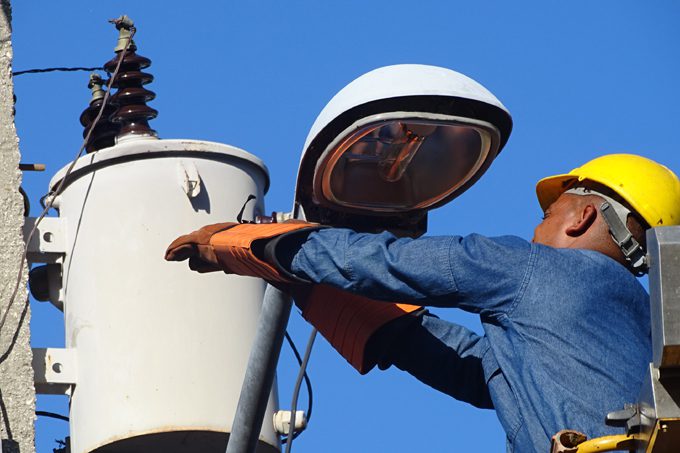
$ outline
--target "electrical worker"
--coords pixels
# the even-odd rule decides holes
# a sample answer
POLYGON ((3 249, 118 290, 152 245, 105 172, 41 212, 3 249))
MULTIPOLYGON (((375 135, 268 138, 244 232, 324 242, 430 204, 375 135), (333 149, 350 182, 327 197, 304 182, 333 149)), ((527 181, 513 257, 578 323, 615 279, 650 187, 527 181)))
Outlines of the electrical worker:
POLYGON ((260 225, 227 223, 209 226, 173 241, 165 255, 168 260, 188 260, 191 268, 200 272, 217 271, 262 277, 276 284, 289 284, 304 315, 356 369, 364 373, 377 364, 384 369, 394 364, 433 388, 480 408, 494 408, 507 435, 507 451, 547 453, 551 436, 561 429, 574 429, 594 437, 613 433, 602 422, 605 414, 636 400, 651 356, 649 297, 635 276, 646 272, 645 229, 680 224, 680 181, 668 168, 637 155, 615 154, 599 157, 566 174, 545 178, 537 184, 538 201, 546 214, 531 242, 512 236, 489 238, 480 235, 412 238, 397 238, 390 233, 370 234, 301 223, 260 225), (430 314, 420 306, 453 307, 479 314, 485 334, 481 335, 430 314))

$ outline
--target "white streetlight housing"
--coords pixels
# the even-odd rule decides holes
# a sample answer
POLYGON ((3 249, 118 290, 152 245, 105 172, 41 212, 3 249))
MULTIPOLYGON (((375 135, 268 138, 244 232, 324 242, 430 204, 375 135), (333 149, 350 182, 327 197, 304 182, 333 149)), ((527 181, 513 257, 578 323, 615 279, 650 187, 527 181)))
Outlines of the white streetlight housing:
POLYGON ((426 224, 426 212, 451 200, 462 193, 481 177, 507 141, 512 127, 511 115, 495 96, 475 81, 459 73, 444 68, 421 65, 396 65, 377 69, 361 76, 342 89, 325 107, 313 125, 307 138, 298 174, 296 203, 308 220, 367 229, 385 228, 402 231, 412 235, 424 232, 426 224))

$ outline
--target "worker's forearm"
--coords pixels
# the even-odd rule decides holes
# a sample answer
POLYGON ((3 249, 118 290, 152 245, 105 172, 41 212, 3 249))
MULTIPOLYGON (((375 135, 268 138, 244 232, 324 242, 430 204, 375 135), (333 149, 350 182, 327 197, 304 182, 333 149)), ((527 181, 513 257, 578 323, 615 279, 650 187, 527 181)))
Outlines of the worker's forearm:
POLYGON ((436 304, 437 298, 455 293, 455 286, 449 264, 449 245, 454 238, 448 237, 436 237, 416 239, 396 238, 389 233, 375 234, 362 234, 343 229, 328 229, 311 234, 292 260, 291 269, 295 274, 314 282, 327 284, 372 298, 394 302, 399 301, 417 302, 427 300, 429 304, 436 304))
POLYGON ((397 238, 388 233, 374 234, 355 233, 350 230, 330 228, 310 234, 302 246, 295 247, 296 253, 289 262, 290 269, 299 276, 317 283, 323 283, 377 300, 412 303, 420 305, 462 308, 469 311, 491 315, 511 311, 521 295, 522 283, 531 272, 536 248, 526 241, 512 236, 489 238, 478 235, 441 237, 397 238))

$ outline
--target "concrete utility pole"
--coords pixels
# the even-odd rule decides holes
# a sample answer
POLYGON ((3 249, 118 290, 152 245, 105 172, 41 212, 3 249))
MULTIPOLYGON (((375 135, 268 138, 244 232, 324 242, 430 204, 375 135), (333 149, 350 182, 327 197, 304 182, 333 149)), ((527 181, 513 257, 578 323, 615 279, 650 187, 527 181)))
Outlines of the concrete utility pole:
POLYGON ((11 27, 11 9, 9 0, 0 0, 0 215, 0 428, 3 452, 35 453, 34 437, 35 399, 29 329, 30 311, 27 301, 26 282, 27 273, 25 268, 14 302, 8 307, 12 293, 15 287, 24 247, 22 232, 24 209, 22 197, 19 191, 21 176, 18 166, 20 157, 16 132, 14 124, 13 103, 11 27))

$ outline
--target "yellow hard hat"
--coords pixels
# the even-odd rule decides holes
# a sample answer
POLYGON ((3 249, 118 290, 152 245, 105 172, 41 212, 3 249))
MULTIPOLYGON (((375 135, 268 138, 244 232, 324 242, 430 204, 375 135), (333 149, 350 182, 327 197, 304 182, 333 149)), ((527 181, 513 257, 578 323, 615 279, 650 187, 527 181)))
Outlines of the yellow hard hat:
POLYGON ((538 199, 542 209, 545 210, 576 182, 587 180, 601 184, 612 190, 625 200, 651 227, 680 225, 680 180, 670 169, 654 161, 637 155, 627 154, 611 154, 594 159, 566 174, 553 176, 542 179, 538 182, 536 188, 538 199))

